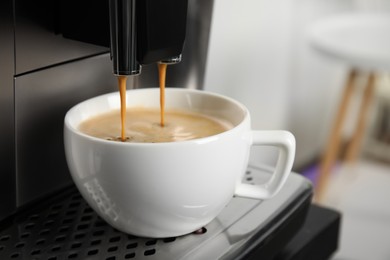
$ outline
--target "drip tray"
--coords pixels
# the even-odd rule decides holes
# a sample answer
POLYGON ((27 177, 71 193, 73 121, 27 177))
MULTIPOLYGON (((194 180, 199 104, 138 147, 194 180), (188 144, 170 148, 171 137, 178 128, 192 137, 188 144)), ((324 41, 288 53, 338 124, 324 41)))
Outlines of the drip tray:
MULTIPOLYGON (((172 237, 161 239, 155 239, 141 238, 123 233, 111 227, 92 210, 74 187, 67 189, 50 201, 46 201, 27 212, 21 212, 12 219, 12 224, 0 230, 0 259, 40 259, 45 260, 90 259, 115 260, 120 259, 221 259, 239 259, 247 256, 254 252, 273 244, 280 249, 282 242, 287 243, 289 238, 293 236, 303 222, 309 205, 312 192, 311 183, 299 175, 292 173, 280 193, 270 200, 262 201, 235 197, 217 218, 198 232, 179 237, 172 237)), ((270 175, 271 169, 264 167, 249 167, 245 177, 245 183, 263 183, 270 175)))

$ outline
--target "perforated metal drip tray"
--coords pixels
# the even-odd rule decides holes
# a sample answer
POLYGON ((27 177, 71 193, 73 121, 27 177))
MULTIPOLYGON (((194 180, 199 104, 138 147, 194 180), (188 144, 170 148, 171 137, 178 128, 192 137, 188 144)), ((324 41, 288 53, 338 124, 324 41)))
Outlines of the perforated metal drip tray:
MULTIPOLYGON (((231 202, 218 217, 199 232, 179 237, 173 237, 162 239, 150 239, 137 237, 123 233, 106 224, 87 204, 74 187, 67 190, 57 196, 49 202, 45 202, 28 212, 23 212, 13 218, 13 223, 0 230, 0 259, 33 259, 52 260, 75 259, 100 259, 105 260, 128 259, 232 259, 236 259, 252 250, 254 246, 264 246, 265 242, 292 216, 309 202, 311 194, 311 185, 307 180, 296 174, 291 174, 286 184, 280 193, 273 199, 266 201, 262 201, 240 198, 233 198, 231 202)), ((263 182, 269 175, 270 170, 265 167, 249 167, 246 176, 246 182, 253 183, 263 182)), ((297 216, 303 220, 296 223, 303 222, 304 216, 297 216)))

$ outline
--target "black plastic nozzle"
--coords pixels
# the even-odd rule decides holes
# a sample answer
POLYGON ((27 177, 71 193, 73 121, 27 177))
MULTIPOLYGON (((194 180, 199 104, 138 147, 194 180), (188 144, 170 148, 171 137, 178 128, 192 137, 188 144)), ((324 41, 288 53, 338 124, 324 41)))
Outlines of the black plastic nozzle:
POLYGON ((155 62, 160 62, 172 64, 180 62, 186 33, 186 27, 188 0, 109 0, 110 18, 111 57, 113 61, 114 74, 119 75, 132 75, 139 74, 141 69, 140 64, 147 64, 155 62))
POLYGON ((137 42, 138 44, 137 49, 138 61, 142 64, 147 64, 164 60, 179 61, 173 57, 180 57, 183 49, 186 34, 187 16, 188 0, 137 0, 137 42))
POLYGON ((110 36, 111 58, 113 62, 113 73, 116 75, 136 75, 140 73, 141 67, 137 59, 137 43, 136 14, 136 0, 109 0, 110 22, 110 36))

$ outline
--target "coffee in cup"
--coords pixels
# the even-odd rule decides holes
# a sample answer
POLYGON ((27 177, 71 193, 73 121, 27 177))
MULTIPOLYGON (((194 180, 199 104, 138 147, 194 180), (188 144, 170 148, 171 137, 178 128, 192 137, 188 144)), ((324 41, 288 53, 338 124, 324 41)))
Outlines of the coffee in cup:
POLYGON ((122 126, 121 122, 119 117, 120 111, 114 110, 89 119, 82 122, 79 127, 80 131, 88 135, 108 140, 131 142, 143 142, 150 143, 183 141, 200 138, 218 134, 234 127, 230 122, 220 119, 202 114, 183 110, 169 110, 164 112, 165 122, 163 127, 160 123, 161 115, 161 110, 151 108, 135 107, 126 111, 126 124, 122 126), (126 138, 122 141, 121 134, 122 127, 124 128, 126 138))

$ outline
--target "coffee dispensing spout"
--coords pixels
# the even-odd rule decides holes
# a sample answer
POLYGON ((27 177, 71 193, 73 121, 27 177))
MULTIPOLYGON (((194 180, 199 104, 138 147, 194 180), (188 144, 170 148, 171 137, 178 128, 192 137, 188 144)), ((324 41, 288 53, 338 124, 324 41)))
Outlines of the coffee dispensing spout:
POLYGON ((174 64, 181 61, 181 55, 185 39, 188 0, 109 0, 111 57, 113 64, 113 71, 115 75, 138 75, 141 71, 141 65, 150 63, 159 62, 170 64, 174 64))
POLYGON ((176 64, 180 62, 182 57, 181 53, 179 56, 169 57, 171 58, 163 59, 159 62, 161 63, 164 63, 168 65, 176 64))
POLYGON ((110 43, 111 57, 113 64, 113 71, 115 75, 136 75, 140 73, 141 67, 136 56, 137 39, 136 34, 136 4, 135 0, 109 0, 110 22, 110 43))

